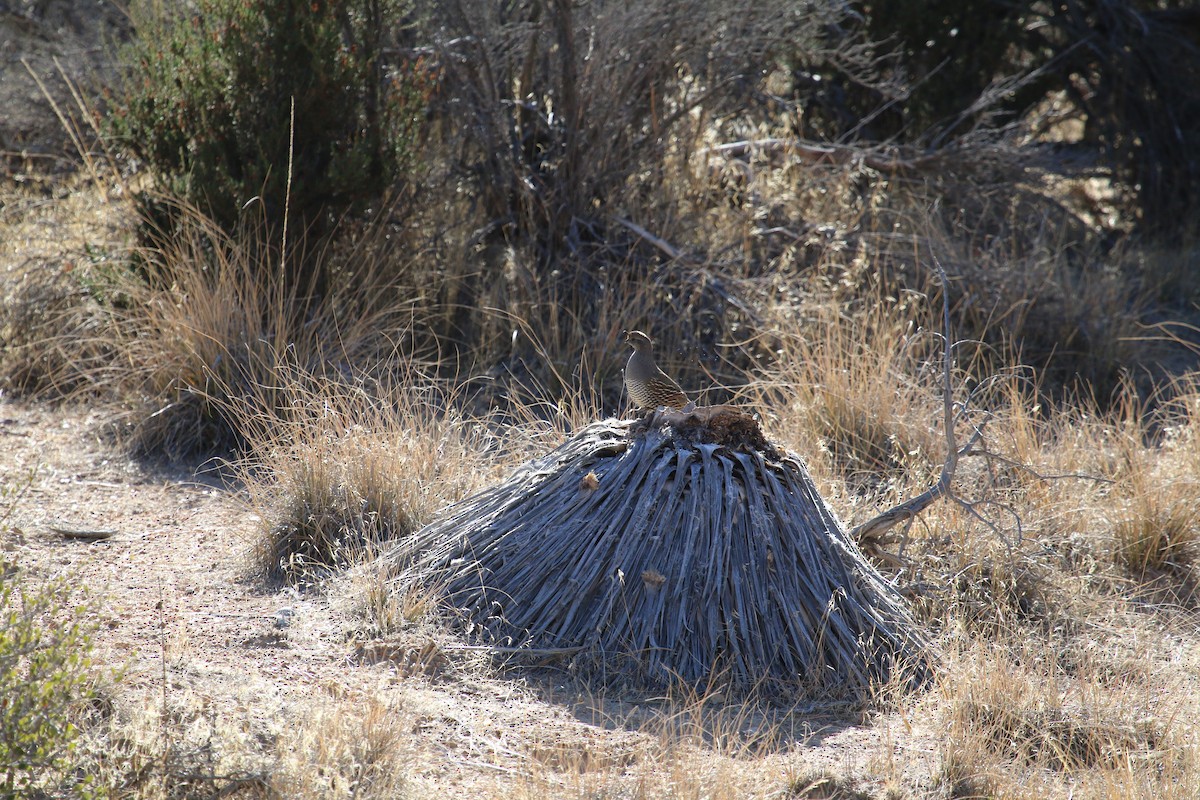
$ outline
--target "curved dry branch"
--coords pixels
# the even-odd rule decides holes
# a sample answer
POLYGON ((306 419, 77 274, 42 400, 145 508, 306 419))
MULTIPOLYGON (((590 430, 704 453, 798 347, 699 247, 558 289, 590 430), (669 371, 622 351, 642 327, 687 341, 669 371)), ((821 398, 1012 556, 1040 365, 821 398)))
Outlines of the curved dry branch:
MULTIPOLYGON (((934 261, 943 286, 943 336, 942 382, 943 396, 943 425, 946 444, 946 455, 941 472, 936 482, 924 492, 887 510, 850 531, 850 537, 877 554, 883 536, 897 524, 911 520, 934 501, 944 496, 954 497, 953 484, 960 459, 976 452, 989 418, 975 426, 971 436, 962 447, 957 444, 956 427, 959 417, 953 397, 953 341, 951 335, 948 278, 940 263, 934 261)), ((959 501, 969 512, 987 522, 968 502, 959 501)))
POLYGON ((954 482, 960 460, 968 456, 976 456, 985 460, 990 472, 997 463, 1019 470, 1040 480, 1071 478, 1110 482, 1103 477, 1076 473, 1046 475, 989 449, 984 436, 986 426, 993 417, 985 413, 981 421, 967 420, 972 433, 964 445, 958 445, 956 429, 967 417, 976 398, 1004 376, 992 375, 971 389, 964 403, 956 404, 953 399, 954 343, 951 337, 948 276, 935 258, 934 263, 942 284, 943 349, 941 371, 944 434, 946 445, 946 455, 939 478, 924 492, 879 514, 852 529, 849 534, 871 556, 899 567, 905 566, 902 559, 883 550, 882 545, 897 541, 887 533, 901 522, 911 524, 917 515, 937 499, 946 497, 996 534, 1010 554, 1023 537, 1023 521, 1014 506, 993 498, 969 500, 955 493, 954 482), (1015 542, 1011 541, 999 524, 979 509, 984 507, 998 510, 1012 519, 1012 528, 1015 532, 1015 542))

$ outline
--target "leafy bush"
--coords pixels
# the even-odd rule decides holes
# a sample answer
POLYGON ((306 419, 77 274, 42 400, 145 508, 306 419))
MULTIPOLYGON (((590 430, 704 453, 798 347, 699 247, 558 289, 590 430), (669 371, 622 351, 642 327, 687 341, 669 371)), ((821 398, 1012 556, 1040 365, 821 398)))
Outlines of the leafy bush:
POLYGON ((333 216, 377 200, 410 166, 429 73, 416 61, 389 62, 385 55, 386 33, 397 26, 403 11, 403 0, 356 0, 346 3, 311 0, 201 0, 186 18, 147 15, 138 25, 139 39, 123 53, 128 70, 124 97, 112 117, 114 127, 135 155, 146 160, 171 189, 200 206, 230 231, 247 204, 259 205, 272 230, 281 231, 286 214, 292 239, 323 233, 333 216))
MULTIPOLYGON (((74 589, 63 578, 37 587, 17 578, 14 566, 0 562, 0 795, 10 797, 39 784, 64 768, 78 732, 76 722, 81 705, 95 696, 90 657, 92 627, 74 589)), ((86 794, 87 786, 75 786, 73 790, 86 794)))

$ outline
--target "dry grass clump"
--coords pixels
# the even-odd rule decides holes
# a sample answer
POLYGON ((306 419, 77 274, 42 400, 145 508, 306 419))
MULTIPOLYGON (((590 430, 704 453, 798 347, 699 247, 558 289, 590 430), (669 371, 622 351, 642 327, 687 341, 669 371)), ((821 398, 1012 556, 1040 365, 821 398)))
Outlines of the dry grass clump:
POLYGON ((1188 763, 1194 761, 1194 743, 1176 715, 1178 702, 1194 702, 1181 688, 1158 686, 1166 675, 1154 674, 1146 681, 1111 685, 1078 666, 1065 673, 1060 655, 1053 650, 1039 651, 1044 645, 1030 641, 1016 652, 978 641, 953 655, 938 692, 946 733, 939 781, 952 797, 993 796, 997 797, 1060 796, 1070 791, 1081 797, 1153 797, 1160 791, 1171 797, 1188 796, 1183 787, 1197 785, 1188 763), (1132 793, 1119 795, 1118 786, 1132 793))
POLYGON ((283 765, 272 777, 269 784, 273 795, 301 800, 333 797, 393 799, 408 795, 413 756, 410 743, 412 724, 400 708, 370 695, 321 705, 305 717, 298 728, 282 737, 277 752, 283 765))
POLYGON ((1118 505, 1113 533, 1113 558, 1137 578, 1149 578, 1165 572, 1187 579, 1192 579, 1200 542, 1200 487, 1192 480, 1155 476, 1152 469, 1146 469, 1132 476, 1126 497, 1113 499, 1118 505), (1158 477, 1151 487, 1145 483, 1158 477))
MULTIPOLYGON (((1065 247, 1004 265, 1004 271, 1025 275, 1029 281, 1042 285, 1029 287, 1024 293, 1004 298, 1010 305, 1009 309, 991 308, 990 331, 1004 331, 1004 340, 995 342, 1011 352, 1012 361, 1039 366, 1044 387, 1056 394, 1059 386, 1074 392, 1085 391, 1104 401, 1120 390, 1125 375, 1135 369, 1153 353, 1154 347, 1146 340, 1144 322, 1150 309, 1149 292, 1132 277, 1121 273, 1111 256, 1106 259, 1094 250, 1078 256, 1065 247)), ((980 265, 982 270, 1000 271, 998 262, 980 265)))
POLYGON ((114 354, 104 313, 93 305, 94 298, 72 271, 38 267, 24 269, 16 280, 7 284, 5 293, 0 302, 0 339, 3 343, 0 366, 5 387, 19 394, 54 399, 94 392, 95 372, 111 361, 114 354))
POLYGON ((769 337, 775 360, 743 392, 747 400, 771 419, 771 435, 793 444, 804 454, 826 453, 832 470, 859 493, 894 495, 899 481, 916 485, 928 478, 941 457, 942 442, 933 426, 940 412, 936 367, 937 339, 919 326, 920 310, 881 299, 877 304, 867 304, 859 314, 846 315, 832 301, 808 306, 805 318, 788 309, 777 309, 775 330, 788 332, 769 337))
POLYGON ((8 185, 0 198, 0 349, 0 385, 7 391, 54 402, 70 396, 102 394, 105 388, 96 385, 96 370, 112 359, 106 303, 121 302, 120 296, 109 297, 108 288, 121 267, 115 254, 121 250, 121 203, 107 201, 102 190, 84 179, 68 180, 45 193, 8 185))
MULTIPOLYGON (((113 703, 112 713, 102 722, 92 727, 78 757, 77 767, 82 773, 92 775, 97 785, 110 792, 143 800, 174 800, 218 794, 247 798, 267 798, 272 761, 257 744, 278 734, 278 722, 266 722, 264 714, 257 718, 245 713, 247 697, 239 697, 243 707, 234 712, 234 704, 220 708, 199 693, 180 693, 156 698, 151 696, 113 703)), ((268 707, 267 697, 257 697, 260 709, 268 707)), ((279 708, 271 701, 273 712, 279 708)))
POLYGON ((376 564, 369 562, 349 572, 349 580, 339 586, 334 598, 348 610, 350 621, 344 632, 354 648, 354 660, 361 665, 383 664, 395 676, 447 683, 494 678, 492 659, 486 650, 466 647, 446 623, 444 606, 435 593, 416 591, 400 594, 389 592, 385 572, 376 564))
MULTIPOLYGON (((694 234, 713 254, 737 249, 751 273, 789 305, 810 308, 813 298, 832 298, 850 319, 867 314, 882 301, 907 306, 913 296, 939 293, 927 264, 936 256, 949 274, 957 339, 975 343, 970 369, 977 376, 1023 364, 1037 368, 1042 390, 1051 398, 1087 386, 1103 401, 1119 386, 1123 374, 1162 356, 1162 344, 1147 341, 1143 325, 1153 316, 1158 279, 1146 272, 1124 245, 1113 246, 1055 197, 1060 183, 1009 143, 968 143, 955 153, 939 153, 928 163, 863 147, 816 160, 789 145, 795 134, 770 127, 753 135, 781 146, 709 152, 694 159, 698 169, 717 160, 722 169, 699 184, 715 190, 728 183, 730 168, 741 184, 736 203, 701 202, 691 213, 705 221, 694 234)), ((749 334, 772 330, 755 319, 749 334)), ((1158 259, 1165 272, 1170 261, 1158 259)))
POLYGON ((1197 425, 1195 388, 1186 382, 1178 382, 1171 388, 1181 394, 1157 409, 1130 399, 1124 405, 1112 439, 1111 475, 1116 483, 1109 499, 1112 526, 1110 557, 1133 578, 1166 589, 1179 601, 1191 604, 1195 599, 1196 566, 1200 551, 1200 472, 1194 454, 1197 425))
POLYGON ((308 580, 373 556, 382 542, 404 538, 423 525, 436 510, 495 479, 499 466, 515 462, 535 442, 556 435, 551 426, 501 427, 493 419, 464 416, 460 393, 417 371, 411 363, 369 386, 352 392, 335 383, 321 384, 304 375, 276 375, 276 388, 285 399, 277 408, 241 417, 238 424, 248 437, 250 457, 241 470, 254 506, 262 517, 262 535, 256 546, 255 561, 265 575, 290 581, 308 580))
POLYGON ((121 403, 125 410, 121 434, 136 453, 173 457, 224 450, 242 441, 236 418, 271 411, 283 402, 278 386, 283 375, 307 374, 315 384, 347 383, 370 365, 415 348, 413 304, 419 296, 397 247, 380 247, 379 239, 398 235, 382 223, 313 255, 330 277, 324 296, 314 296, 308 287, 290 285, 280 266, 284 256, 251 225, 232 236, 194 208, 162 197, 157 200, 173 208, 171 230, 156 230, 147 218, 142 247, 92 248, 61 270, 29 265, 6 288, 6 301, 0 309, 4 346, 0 361, 7 384, 20 391, 72 396, 87 394, 121 403))
MULTIPOLYGON (((881 302, 853 316, 841 316, 833 303, 814 307, 800 332, 775 338, 781 357, 746 393, 773 420, 772 432, 805 454, 826 495, 851 508, 858 521, 927 489, 937 479, 947 445, 941 429, 944 415, 940 335, 917 324, 929 313, 911 296, 905 303, 881 302)), ((1016 372, 979 381, 955 364, 953 401, 971 409, 957 434, 962 442, 976 424, 987 423, 987 454, 963 460, 953 490, 972 510, 945 499, 897 536, 891 549, 898 557, 887 569, 902 567, 900 578, 926 622, 1002 630, 1019 620, 1048 626, 1056 604, 1053 571, 1023 540, 1022 519, 1031 527, 1033 514, 1022 501, 1030 492, 1045 494, 1047 482, 1038 477, 1042 456, 1025 468, 1021 459, 1044 447, 1043 431, 1029 413, 1036 391, 1016 372)), ((954 352, 971 359, 972 349, 956 347, 954 352)), ((780 323, 780 329, 793 330, 800 326, 780 323)))
POLYGON ((109 792, 142 800, 182 800, 205 797, 228 797, 261 800, 284 797, 299 800, 370 798, 389 800, 406 795, 411 773, 410 718, 388 697, 322 695, 311 697, 302 709, 255 685, 230 703, 218 703, 202 689, 168 695, 164 705, 118 706, 109 719, 91 728, 74 764, 82 773, 90 775, 102 798, 109 792))
POLYGON ((253 228, 235 239, 194 208, 179 206, 174 229, 153 233, 150 245, 132 254, 128 309, 115 320, 114 331, 121 360, 111 368, 119 373, 112 380, 132 407, 127 432, 134 450, 173 456, 227 447, 243 436, 234 425, 238 416, 278 409, 284 401, 278 385, 289 375, 305 375, 318 384, 349 382, 359 370, 410 344, 404 336, 413 324, 411 308, 403 292, 402 274, 364 239, 361 246, 322 252, 320 259, 337 259, 324 270, 334 275, 323 297, 309 295, 309 287, 290 285, 279 262, 284 257, 253 228))
POLYGON ((906 290, 934 293, 922 263, 936 256, 950 274, 957 338, 985 345, 977 349, 978 367, 993 373, 1021 363, 1037 370, 1042 391, 1052 399, 1084 391, 1105 402, 1120 387, 1124 375, 1160 354, 1161 348, 1146 339, 1144 326, 1153 306, 1153 291, 1144 275, 1125 265, 1127 258, 1120 248, 1107 245, 1060 209, 1041 218, 1016 200, 982 208, 974 219, 961 219, 932 199, 919 193, 916 197, 895 197, 869 224, 881 234, 889 224, 900 228, 880 240, 874 262, 879 265, 884 292, 895 294, 906 290))
MULTIPOLYGON (((926 540, 913 550, 927 579, 914 599, 922 619, 937 625, 948 625, 972 631, 979 635, 1005 637, 1016 626, 1024 625, 1047 631, 1062 620, 1065 606, 1071 599, 1055 582, 1056 574, 1046 563, 1027 552, 1015 552, 996 541, 949 541, 926 540), (943 556, 937 552, 943 549, 950 551, 943 556)), ((972 535, 981 538, 988 536, 981 528, 973 528, 972 535)))

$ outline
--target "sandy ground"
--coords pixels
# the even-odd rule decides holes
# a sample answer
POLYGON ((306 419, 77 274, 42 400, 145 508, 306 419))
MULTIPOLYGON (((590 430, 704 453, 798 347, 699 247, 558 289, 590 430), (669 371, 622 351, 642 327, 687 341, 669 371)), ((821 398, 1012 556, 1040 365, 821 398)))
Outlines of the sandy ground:
POLYGON ((0 0, 0 177, 7 176, 21 180, 27 178, 30 166, 39 171, 72 167, 79 156, 67 132, 59 122, 54 107, 65 113, 76 112, 66 80, 84 88, 87 94, 113 79, 112 55, 131 29, 122 3, 111 0, 0 0))
MULTIPOLYGON (((651 697, 590 698, 552 675, 505 675, 452 653, 447 668, 413 667, 422 645, 411 636, 374 642, 352 635, 357 623, 337 586, 304 594, 285 588, 270 588, 254 576, 249 557, 257 520, 238 495, 198 464, 159 467, 134 464, 105 442, 103 413, 0 401, 0 486, 23 487, 2 545, 5 558, 38 578, 69 576, 98 600, 103 623, 96 637, 98 662, 125 670, 113 696, 119 714, 131 720, 165 711, 181 725, 177 735, 225 742, 243 736, 242 770, 256 763, 265 770, 287 750, 313 750, 296 758, 322 759, 321 728, 336 725, 384 727, 398 734, 409 785, 436 796, 448 790, 491 794, 502 784, 539 794, 548 785, 574 786, 581 781, 620 782, 669 769, 651 760, 687 757, 688 748, 663 744, 659 701, 651 697), (370 705, 380 710, 365 721, 355 714, 370 705), (111 531, 102 542, 75 537, 111 531)), ((742 780, 767 792, 783 788, 789 775, 821 767, 874 786, 901 785, 918 793, 930 782, 936 742, 914 719, 887 715, 867 721, 810 707, 778 717, 772 742, 760 749, 753 741, 765 724, 730 705, 717 725, 725 742, 709 755, 697 751, 715 781, 742 780)))

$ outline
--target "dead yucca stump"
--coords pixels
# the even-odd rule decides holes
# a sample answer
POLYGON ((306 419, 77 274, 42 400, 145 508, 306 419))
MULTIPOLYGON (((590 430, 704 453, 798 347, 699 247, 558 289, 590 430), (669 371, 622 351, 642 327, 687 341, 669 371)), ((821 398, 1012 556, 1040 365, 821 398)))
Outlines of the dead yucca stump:
POLYGON ((714 682, 739 688, 855 694, 899 676, 917 684, 928 673, 924 642, 893 587, 867 562, 817 492, 801 460, 770 445, 754 418, 732 407, 709 407, 690 412, 659 412, 644 422, 607 420, 587 426, 553 452, 522 467, 507 481, 455 504, 390 553, 398 592, 434 589, 459 611, 464 629, 480 641, 512 653, 571 659, 576 667, 642 682, 714 682))

